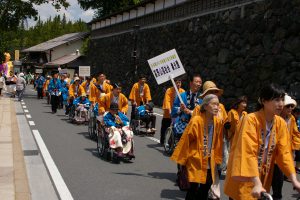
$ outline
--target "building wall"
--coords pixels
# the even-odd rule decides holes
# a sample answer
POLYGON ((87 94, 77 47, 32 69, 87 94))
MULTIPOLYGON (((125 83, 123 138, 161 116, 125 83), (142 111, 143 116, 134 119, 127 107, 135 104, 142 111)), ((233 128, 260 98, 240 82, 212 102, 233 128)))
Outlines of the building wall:
MULTIPOLYGON (((79 40, 75 41, 69 43, 71 44, 64 44, 53 49, 52 54, 52 61, 61 57, 65 55, 68 55, 72 53, 75 53, 78 48, 79 51, 83 43, 83 41, 82 40, 79 40)), ((48 51, 47 56, 48 62, 49 60, 49 53, 48 51)))
MULTIPOLYGON (((169 83, 158 86, 157 85, 146 61, 175 47, 188 75, 199 72, 204 80, 212 80, 216 82, 217 86, 224 89, 224 94, 222 100, 227 106, 237 97, 241 95, 248 95, 251 104, 256 104, 259 90, 267 83, 273 82, 278 84, 300 101, 300 2, 293 0, 270 0, 245 6, 244 9, 238 8, 210 14, 154 28, 140 29, 137 34, 138 69, 140 73, 146 73, 155 104, 161 105, 165 89, 170 85, 169 83)), ((137 79, 135 75, 134 62, 132 55, 134 44, 134 32, 109 37, 91 40, 88 57, 94 72, 104 71, 112 81, 123 81, 125 95, 129 94, 131 86, 137 79)), ((187 79, 183 85, 188 86, 187 79)))

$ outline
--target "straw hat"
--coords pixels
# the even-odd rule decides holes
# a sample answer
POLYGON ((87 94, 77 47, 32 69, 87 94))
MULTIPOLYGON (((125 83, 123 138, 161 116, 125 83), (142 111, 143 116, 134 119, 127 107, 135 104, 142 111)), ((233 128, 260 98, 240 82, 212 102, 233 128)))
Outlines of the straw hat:
POLYGON ((297 103, 294 99, 290 98, 292 97, 286 94, 284 97, 284 106, 290 105, 294 105, 293 106, 294 109, 297 105, 297 103))
POLYGON ((215 83, 211 81, 206 81, 205 83, 204 81, 203 88, 203 92, 200 96, 202 99, 206 94, 207 92, 212 91, 216 91, 216 93, 214 93, 215 95, 220 96, 223 94, 223 90, 218 88, 217 87, 215 83))

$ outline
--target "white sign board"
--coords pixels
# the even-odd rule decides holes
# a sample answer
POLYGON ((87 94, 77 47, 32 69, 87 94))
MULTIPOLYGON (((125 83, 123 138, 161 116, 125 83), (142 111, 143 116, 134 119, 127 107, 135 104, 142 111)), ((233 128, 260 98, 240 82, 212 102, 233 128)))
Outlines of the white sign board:
POLYGON ((148 60, 148 63, 155 78, 158 84, 160 84, 170 80, 170 75, 171 77, 175 78, 186 73, 181 62, 175 49, 174 49, 148 60))
POLYGON ((43 73, 43 69, 35 69, 35 73, 39 74, 43 73))
POLYGON ((61 74, 67 74, 68 70, 67 72, 67 69, 60 69, 59 72, 61 74))
POLYGON ((85 77, 90 76, 90 66, 79 66, 79 76, 85 77))

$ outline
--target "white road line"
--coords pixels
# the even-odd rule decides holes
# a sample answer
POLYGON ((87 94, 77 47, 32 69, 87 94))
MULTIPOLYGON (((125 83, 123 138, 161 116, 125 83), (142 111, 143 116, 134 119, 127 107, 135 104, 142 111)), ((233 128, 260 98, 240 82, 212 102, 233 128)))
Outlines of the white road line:
POLYGON ((22 106, 24 109, 28 107, 26 106, 22 106))
POLYGON ((23 105, 25 105, 25 103, 23 102, 20 103, 23 105))
POLYGON ((52 180, 56 189, 61 200, 73 200, 73 198, 70 192, 61 175, 49 152, 38 130, 32 130, 34 136, 39 148, 42 155, 43 159, 50 174, 52 180))
POLYGON ((29 113, 29 110, 25 109, 24 111, 25 113, 29 113))
POLYGON ((163 115, 156 113, 153 114, 160 116, 164 116, 163 115))
POLYGON ((22 103, 24 100, 21 100, 22 103))
POLYGON ((152 137, 145 137, 147 138, 158 143, 160 143, 160 140, 156 138, 152 137))
POLYGON ((30 126, 35 126, 35 125, 34 121, 28 121, 30 126))
POLYGON ((28 119, 32 118, 30 114, 26 114, 26 116, 28 119))

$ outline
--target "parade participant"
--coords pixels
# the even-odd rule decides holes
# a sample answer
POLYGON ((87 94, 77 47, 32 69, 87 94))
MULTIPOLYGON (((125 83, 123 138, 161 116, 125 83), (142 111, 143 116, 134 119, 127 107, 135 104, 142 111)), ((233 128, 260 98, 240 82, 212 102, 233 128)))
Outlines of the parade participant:
POLYGON ((14 74, 12 71, 10 71, 6 81, 5 83, 7 86, 7 92, 11 94, 10 98, 11 97, 14 98, 15 96, 16 90, 16 86, 17 76, 15 75, 14 74))
POLYGON ((76 109, 76 110, 79 114, 79 116, 75 116, 76 119, 74 120, 81 121, 87 121, 88 119, 88 111, 91 104, 87 97, 87 96, 84 92, 79 98, 78 96, 75 100, 74 98, 73 104, 75 105, 76 109))
POLYGON ((86 80, 80 85, 83 87, 86 94, 89 99, 90 92, 90 88, 91 78, 90 77, 86 77, 86 80))
POLYGON ((275 161, 279 167, 283 172, 291 181, 295 189, 300 191, 300 184, 296 178, 295 170, 290 148, 289 135, 286 123, 279 115, 283 109, 285 92, 273 84, 270 84, 263 87, 260 93, 258 101, 258 111, 250 114, 246 115, 238 125, 232 143, 226 178, 224 187, 224 191, 231 199, 238 200, 250 200, 260 198, 262 192, 269 192, 272 180, 272 173, 275 161))
POLYGON ((183 101, 183 103, 181 103, 178 96, 175 99, 172 110, 171 114, 172 118, 176 118, 174 124, 174 129, 176 132, 176 134, 182 134, 190 119, 193 113, 194 108, 199 104, 201 104, 202 100, 202 99, 199 98, 199 92, 202 84, 202 80, 200 75, 198 74, 194 74, 194 75, 190 77, 190 90, 184 92, 180 94, 183 101))
POLYGON ((231 110, 228 113, 228 121, 230 124, 230 128, 228 131, 228 139, 231 144, 231 142, 233 137, 236 129, 237 125, 242 118, 243 117, 247 114, 246 110, 247 106, 247 101, 248 101, 246 96, 240 96, 232 106, 231 110))
MULTIPOLYGON (((293 116, 295 117, 297 125, 298 131, 300 131, 300 107, 298 106, 294 108, 293 112, 293 116)), ((296 167, 296 171, 299 175, 300 171, 300 150, 295 150, 295 155, 296 167)))
POLYGON ((125 95, 121 93, 122 89, 121 85, 119 83, 115 83, 111 86, 113 86, 113 90, 112 91, 101 98, 99 104, 99 112, 100 114, 104 114, 107 111, 109 111, 110 105, 113 101, 113 103, 117 103, 119 106, 119 111, 123 113, 124 114, 126 114, 128 110, 128 100, 125 95))
POLYGON ((9 77, 13 75, 9 75, 11 74, 9 73, 14 71, 13 66, 13 64, 11 60, 10 62, 11 56, 8 52, 6 52, 4 53, 5 59, 2 65, 2 72, 5 77, 9 77))
POLYGON ((58 78, 58 71, 53 71, 53 77, 50 81, 48 88, 48 90, 51 96, 51 104, 52 114, 56 113, 59 103, 59 98, 61 91, 60 93, 61 87, 61 83, 59 79, 58 78))
MULTIPOLYGON (((166 90, 163 102, 163 104, 162 108, 164 113, 163 112, 163 116, 161 124, 161 128, 160 143, 163 144, 165 139, 165 133, 167 129, 171 124, 171 113, 174 101, 176 96, 176 92, 174 87, 171 87, 166 90)), ((181 79, 175 79, 175 83, 179 93, 181 93, 185 92, 185 90, 181 88, 181 83, 182 85, 181 79)))
POLYGON ((149 103, 152 100, 149 86, 148 85, 146 82, 146 76, 144 75, 140 75, 139 77, 139 81, 133 85, 129 96, 129 100, 131 101, 132 108, 131 115, 131 119, 134 119, 135 117, 135 111, 136 107, 141 105, 149 103))
POLYGON ((16 85, 16 89, 18 100, 19 101, 21 101, 23 99, 23 95, 26 87, 26 80, 24 78, 24 73, 20 73, 18 79, 17 77, 16 85))
POLYGON ((66 116, 67 114, 66 115, 68 105, 69 93, 69 88, 70 84, 67 82, 64 83, 66 84, 62 84, 61 90, 61 94, 63 102, 63 106, 64 105, 66 110, 65 112, 66 116))
POLYGON ((100 98, 111 92, 112 88, 113 87, 105 82, 106 76, 102 73, 100 73, 97 78, 97 81, 93 83, 90 84, 90 95, 89 99, 94 105, 97 101, 98 103, 100 102, 100 98))
POLYGON ((73 100, 76 98, 81 96, 84 92, 84 88, 80 85, 80 81, 79 77, 75 77, 74 79, 74 83, 69 86, 69 94, 68 105, 66 109, 66 115, 68 115, 70 110, 73 105, 73 100))
POLYGON ((45 80, 45 79, 42 74, 39 74, 38 77, 35 82, 35 86, 37 91, 37 98, 39 99, 43 99, 43 87, 45 80))
MULTIPOLYGON (((289 95, 285 94, 284 99, 284 106, 282 111, 280 115, 286 122, 288 127, 289 134, 288 136, 288 140, 291 145, 290 147, 292 152, 296 150, 300 150, 300 134, 298 130, 296 121, 293 115, 292 116, 292 111, 297 105, 296 101, 289 96, 289 95)), ((273 198, 274 200, 278 200, 282 199, 282 190, 284 178, 284 176, 282 172, 279 168, 277 164, 278 163, 275 163, 274 167, 272 183, 273 198)))
POLYGON ((146 132, 149 133, 155 133, 156 129, 155 130, 156 121, 156 117, 153 113, 154 104, 151 102, 149 103, 144 104, 146 105, 141 105, 137 107, 137 113, 141 120, 146 123, 146 132), (151 124, 151 129, 149 126, 150 122, 151 124))
POLYGON ((48 87, 50 82, 51 77, 48 75, 46 78, 46 80, 43 86, 43 92, 45 95, 47 99, 47 104, 50 104, 50 95, 48 91, 48 87))
POLYGON ((111 148, 115 149, 117 153, 117 157, 123 158, 125 153, 126 154, 131 157, 133 158, 135 157, 131 151, 126 151, 132 149, 127 147, 130 146, 131 148, 131 141, 133 137, 133 134, 129 127, 129 120, 126 115, 125 115, 121 112, 118 111, 118 104, 116 103, 111 103, 110 105, 110 109, 108 113, 104 115, 104 123, 106 127, 106 131, 109 132, 109 143, 111 148))
MULTIPOLYGON (((61 87, 64 88, 65 88, 67 83, 66 76, 65 74, 59 74, 61 83, 61 87)), ((63 100, 64 102, 63 95, 60 95, 59 100, 59 108, 62 109, 64 104, 64 103, 63 100)))
POLYGON ((199 199, 208 200, 208 192, 211 186, 218 177, 216 177, 217 164, 221 164, 222 160, 222 143, 223 137, 222 133, 223 127, 222 121, 217 116, 219 109, 219 101, 217 95, 211 94, 204 97, 201 109, 200 114, 191 119, 173 153, 171 160, 172 160, 181 165, 186 167, 188 181, 190 182, 190 187, 186 195, 186 200, 194 200, 199 199))
POLYGON ((2 72, 0 72, 0 96, 2 96, 2 90, 5 86, 5 79, 2 74, 2 72))

